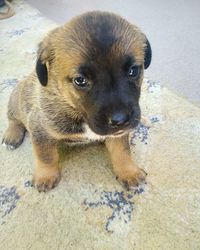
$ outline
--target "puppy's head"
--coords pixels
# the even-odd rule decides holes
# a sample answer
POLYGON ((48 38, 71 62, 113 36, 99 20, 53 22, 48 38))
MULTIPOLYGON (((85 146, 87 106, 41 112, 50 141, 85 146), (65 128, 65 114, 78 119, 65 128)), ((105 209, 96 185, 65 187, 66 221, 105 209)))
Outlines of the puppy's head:
POLYGON ((117 15, 103 12, 90 12, 73 19, 65 25, 52 31, 44 40, 40 45, 36 70, 39 79, 42 85, 50 91, 54 91, 62 99, 79 112, 83 119, 88 124, 92 131, 100 135, 112 135, 121 133, 136 126, 140 119, 140 110, 139 103, 140 91, 143 78, 143 71, 150 65, 151 59, 151 49, 150 44, 144 34, 136 27, 117 15))

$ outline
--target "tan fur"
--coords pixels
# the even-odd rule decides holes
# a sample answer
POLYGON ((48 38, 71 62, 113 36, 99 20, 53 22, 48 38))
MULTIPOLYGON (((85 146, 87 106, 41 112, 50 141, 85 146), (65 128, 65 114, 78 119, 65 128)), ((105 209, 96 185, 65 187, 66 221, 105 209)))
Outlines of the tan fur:
MULTIPOLYGON (((9 144, 11 142, 15 144, 16 145, 20 144, 24 137, 25 132, 25 128, 24 128, 23 124, 19 123, 21 122, 10 120, 9 125, 9 126, 6 131, 4 135, 4 138, 8 138, 8 139, 7 143, 9 144)), ((12 147, 12 146, 8 149, 15 149, 13 148, 12 147)))
POLYGON ((43 143, 38 144, 33 139, 33 150, 35 155, 36 161, 36 168, 34 177, 33 181, 35 185, 39 191, 47 191, 53 188, 59 182, 60 178, 60 172, 58 167, 59 157, 56 145, 52 145, 43 143))
POLYGON ((108 150, 110 154, 114 170, 116 174, 121 180, 125 182, 125 183, 128 187, 132 186, 136 186, 141 182, 145 181, 146 174, 144 171, 137 167, 137 166, 134 162, 131 156, 128 139, 127 135, 117 138, 112 138, 106 139, 105 143, 108 150))
MULTIPOLYGON (((83 110, 82 107, 77 107, 77 102, 84 94, 76 91, 72 85, 68 83, 66 76, 73 78, 76 74, 76 70, 82 61, 84 55, 91 52, 88 46, 90 38, 87 34, 87 28, 81 18, 81 17, 72 19, 69 23, 50 32, 39 45, 38 58, 47 65, 48 73, 48 83, 45 88, 40 84, 35 71, 31 74, 23 81, 19 83, 12 93, 9 101, 8 110, 9 127, 4 136, 3 140, 7 145, 11 142, 16 147, 26 129, 30 133, 33 145, 33 149, 36 160, 36 165, 34 177, 34 182, 39 191, 51 190, 60 180, 60 174, 58 166, 58 160, 57 143, 63 139, 82 140, 88 139, 84 133, 71 134, 59 132, 55 126, 54 121, 67 112, 72 119, 78 119, 82 117, 82 113, 87 113, 87 110, 83 110), (47 115, 51 113, 51 120, 47 115), (74 39, 80 42, 78 43, 74 42, 74 39)), ((145 173, 134 164, 131 157, 127 136, 119 138, 106 138, 106 145, 110 153, 115 173, 124 181, 129 185, 136 185, 145 179, 145 173)), ((116 30, 112 31, 117 33, 119 28, 124 27, 124 35, 118 42, 118 46, 113 46, 109 60, 119 60, 119 55, 132 51, 138 63, 144 63, 145 36, 140 32, 136 26, 128 24, 125 20, 113 15, 116 26, 116 30)), ((101 13, 99 12, 94 12, 94 16, 101 13)), ((142 75, 139 83, 142 83, 142 75)), ((101 12, 102 16, 105 14, 101 12)))

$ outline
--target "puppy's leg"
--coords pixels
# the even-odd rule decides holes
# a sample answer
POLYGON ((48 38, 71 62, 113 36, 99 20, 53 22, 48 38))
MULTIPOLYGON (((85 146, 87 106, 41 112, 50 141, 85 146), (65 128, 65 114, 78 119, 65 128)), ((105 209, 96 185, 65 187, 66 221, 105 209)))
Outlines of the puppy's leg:
POLYGON ((52 189, 53 188, 57 185, 60 180, 60 173, 58 164, 59 162, 59 157, 56 144, 51 142, 52 141, 39 142, 39 143, 35 140, 33 138, 33 149, 36 159, 36 163, 35 172, 34 176, 33 181, 34 186, 38 189, 39 192, 45 192, 52 189))
POLYGON ((114 171, 119 178, 123 181, 128 188, 131 186, 136 186, 141 182, 145 181, 146 174, 144 171, 137 167, 137 166, 133 161, 131 157, 130 146, 129 147, 128 135, 126 135, 121 137, 113 138, 106 139, 106 146, 110 154, 112 163, 113 165, 114 171))
POLYGON ((25 135, 26 129, 23 123, 22 122, 20 109, 20 105, 19 104, 21 103, 20 98, 20 84, 13 89, 13 90, 10 97, 8 105, 7 118, 8 116, 9 125, 3 137, 2 144, 5 144, 9 150, 13 150, 20 146, 23 141, 25 135))
POLYGON ((2 144, 5 144, 9 150, 13 150, 20 146, 23 141, 25 134, 26 130, 23 124, 17 120, 16 119, 12 119, 14 120, 9 119, 9 125, 3 137, 2 144))

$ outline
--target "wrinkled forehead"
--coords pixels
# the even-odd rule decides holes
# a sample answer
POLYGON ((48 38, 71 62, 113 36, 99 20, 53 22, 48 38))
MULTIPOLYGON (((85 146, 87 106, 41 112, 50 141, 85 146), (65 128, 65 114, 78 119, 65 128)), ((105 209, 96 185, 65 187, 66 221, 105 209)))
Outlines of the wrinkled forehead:
POLYGON ((144 61, 144 49, 142 44, 138 46, 134 46, 128 49, 124 49, 121 45, 115 44, 109 48, 103 47, 99 47, 97 44, 91 43, 84 47, 77 44, 76 43, 76 47, 63 51, 59 57, 62 62, 58 64, 66 68, 69 68, 75 72, 80 69, 84 72, 89 68, 98 70, 109 69, 110 67, 115 68, 126 68, 134 64, 139 65, 143 65, 144 61))
POLYGON ((96 75, 93 74, 98 72, 101 73, 114 71, 120 73, 127 70, 133 65, 139 65, 139 66, 143 64, 143 58, 141 55, 139 58, 131 51, 127 53, 120 53, 117 50, 115 54, 109 51, 106 53, 93 53, 95 54, 89 53, 85 54, 77 53, 76 51, 72 52, 72 51, 69 53, 63 54, 61 58, 60 59, 59 67, 69 75, 73 76, 77 74, 81 74, 92 78, 96 75))
POLYGON ((90 29, 82 24, 80 25, 75 24, 70 30, 66 29, 62 41, 62 45, 58 52, 58 57, 71 67, 76 69, 82 65, 92 65, 95 67, 109 67, 109 65, 121 65, 127 61, 133 63, 140 65, 144 64, 144 55, 145 43, 140 31, 136 29, 132 28, 132 26, 128 24, 124 29, 121 26, 116 28, 114 30, 110 27, 105 25, 100 28, 97 26, 91 26, 90 29))

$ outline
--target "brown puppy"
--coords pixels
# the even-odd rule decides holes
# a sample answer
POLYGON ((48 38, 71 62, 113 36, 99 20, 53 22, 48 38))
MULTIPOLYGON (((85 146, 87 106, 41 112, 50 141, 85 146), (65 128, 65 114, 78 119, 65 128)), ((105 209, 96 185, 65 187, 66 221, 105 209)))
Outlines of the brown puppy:
POLYGON ((73 142, 104 141, 107 148, 110 153, 115 173, 121 180, 126 182, 129 186, 138 184, 145 179, 146 173, 137 167, 131 158, 128 137, 129 132, 139 123, 140 117, 139 99, 144 70, 151 64, 151 47, 145 35, 136 27, 119 16, 104 12, 89 12, 73 19, 68 23, 50 32, 39 45, 36 69, 26 80, 18 84, 11 95, 8 107, 9 126, 4 136, 3 141, 9 149, 14 149, 22 143, 26 129, 30 133, 36 161, 36 167, 34 177, 34 182, 39 191, 46 191, 56 186, 60 179, 58 164, 59 158, 57 150, 57 146, 60 141, 73 142))

